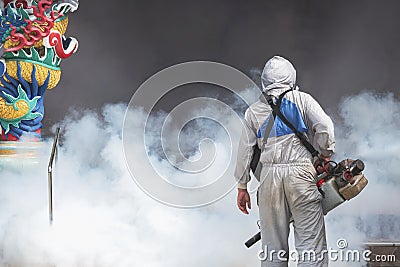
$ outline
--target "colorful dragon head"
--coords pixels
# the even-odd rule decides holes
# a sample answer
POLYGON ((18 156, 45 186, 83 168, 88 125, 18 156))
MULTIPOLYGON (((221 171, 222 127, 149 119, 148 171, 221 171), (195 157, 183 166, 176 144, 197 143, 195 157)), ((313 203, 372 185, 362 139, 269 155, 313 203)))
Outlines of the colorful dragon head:
POLYGON ((5 0, 0 2, 0 42, 4 49, 4 53, 0 59, 0 114, 1 136, 3 140, 18 140, 23 133, 28 132, 40 131, 43 114, 43 95, 45 90, 54 88, 60 80, 61 75, 60 62, 75 53, 79 45, 75 38, 68 38, 64 37, 68 24, 68 13, 75 11, 78 7, 78 0, 5 0), (7 137, 10 132, 12 138, 7 137))
POLYGON ((37 0, 16 0, 12 1, 5 1, 5 6, 1 13, 1 17, 0 40, 4 47, 4 52, 3 56, 5 63, 0 69, 7 70, 12 77, 16 78, 16 62, 20 62, 23 70, 23 77, 29 82, 34 63, 36 65, 39 85, 43 84, 49 72, 51 76, 49 82, 48 89, 52 89, 58 84, 61 74, 60 65, 61 59, 65 59, 74 53, 78 47, 78 43, 75 38, 66 38, 64 37, 68 24, 68 13, 76 10, 78 6, 77 0, 67 1, 37 0))

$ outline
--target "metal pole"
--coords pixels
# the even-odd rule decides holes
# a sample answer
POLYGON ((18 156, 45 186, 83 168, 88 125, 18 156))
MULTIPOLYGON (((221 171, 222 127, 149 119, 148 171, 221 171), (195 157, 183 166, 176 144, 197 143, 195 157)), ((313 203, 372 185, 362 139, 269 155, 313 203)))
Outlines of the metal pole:
POLYGON ((60 128, 61 127, 57 127, 53 143, 52 149, 48 166, 48 183, 49 211, 49 221, 50 225, 52 224, 53 220, 53 195, 52 178, 53 164, 57 150, 57 145, 59 136, 60 128))

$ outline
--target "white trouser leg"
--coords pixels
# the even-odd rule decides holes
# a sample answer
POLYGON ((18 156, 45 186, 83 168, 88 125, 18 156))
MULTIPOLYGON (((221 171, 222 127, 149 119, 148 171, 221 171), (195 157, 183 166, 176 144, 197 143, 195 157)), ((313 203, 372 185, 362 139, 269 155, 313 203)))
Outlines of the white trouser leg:
POLYGON ((322 250, 326 250, 326 243, 324 218, 320 201, 322 197, 315 183, 315 172, 314 167, 310 165, 309 167, 301 166, 291 167, 290 176, 284 180, 285 187, 288 197, 288 203, 294 220, 293 224, 295 240, 295 246, 300 258, 297 266, 309 266, 318 267, 327 266, 328 261, 326 253, 324 255, 322 250))
POLYGON ((260 185, 258 193, 258 199, 260 219, 261 224, 262 248, 266 254, 267 259, 261 262, 261 267, 287 267, 287 261, 283 261, 278 258, 288 257, 288 247, 289 225, 291 214, 286 199, 282 173, 281 173, 280 168, 275 167, 271 167, 268 169, 264 166, 261 177, 265 178, 260 185), (286 251, 286 255, 281 255, 282 251, 286 251))
POLYGON ((259 210, 261 223, 262 243, 262 249, 267 252, 266 260, 262 261, 261 267, 278 266, 287 266, 287 262, 284 258, 288 259, 288 246, 289 222, 293 217, 296 248, 299 256, 305 255, 305 261, 299 260, 298 266, 327 266, 327 259, 318 260, 321 256, 321 252, 326 249, 326 244, 324 222, 321 204, 320 203, 321 196, 317 189, 315 182, 315 171, 312 165, 308 166, 304 166, 278 165, 280 166, 265 167, 262 172, 262 176, 264 180, 260 185, 258 194, 259 210), (315 259, 313 258, 313 253, 315 253, 315 259), (306 258, 311 257, 311 261, 306 258), (306 250, 311 252, 303 252, 306 250), (283 251, 287 251, 285 255, 283 251))

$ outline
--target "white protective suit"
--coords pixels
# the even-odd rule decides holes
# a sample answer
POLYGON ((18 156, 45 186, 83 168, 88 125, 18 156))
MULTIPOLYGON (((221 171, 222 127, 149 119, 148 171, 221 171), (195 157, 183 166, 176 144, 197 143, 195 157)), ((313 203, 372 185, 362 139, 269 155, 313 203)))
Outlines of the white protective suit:
MULTIPOLYGON (((268 249, 268 255, 273 249, 277 252, 281 250, 288 251, 289 222, 293 221, 296 249, 300 257, 298 266, 327 266, 328 259, 326 253, 323 260, 318 260, 322 251, 326 249, 325 229, 322 208, 320 203, 321 197, 316 185, 316 173, 311 155, 289 127, 277 117, 268 138, 266 145, 262 150, 260 161, 263 166, 260 177, 260 183, 258 191, 258 204, 261 224, 262 250, 268 249), (312 250, 316 253, 317 259, 309 261, 302 261, 301 257, 304 250, 312 250)), ((286 93, 281 105, 281 111, 288 120, 301 132, 306 133, 311 143, 323 156, 330 156, 334 150, 334 132, 333 123, 313 97, 306 93, 299 91, 297 87, 292 91, 286 93)), ((272 118, 272 110, 269 105, 259 100, 248 108, 245 113, 245 124, 240 141, 235 176, 238 182, 238 187, 244 189, 249 181, 249 164, 251 160, 255 143, 262 149, 262 142, 268 120, 272 118)), ((295 86, 296 72, 290 61, 276 55, 267 62, 262 74, 262 84, 264 92, 277 98, 283 92, 295 86)), ((262 261, 262 266, 287 266, 287 262, 279 260, 276 252, 271 260, 269 256, 266 260, 262 261)), ((279 258, 289 258, 288 253, 279 258)))

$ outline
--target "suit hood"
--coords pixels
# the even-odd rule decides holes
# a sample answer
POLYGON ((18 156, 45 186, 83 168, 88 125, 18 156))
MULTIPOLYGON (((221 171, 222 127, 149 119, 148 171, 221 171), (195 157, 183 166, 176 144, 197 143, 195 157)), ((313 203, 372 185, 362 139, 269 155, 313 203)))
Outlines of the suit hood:
POLYGON ((266 92, 275 89, 286 89, 293 88, 296 83, 296 71, 294 67, 291 62, 284 58, 280 56, 274 56, 273 58, 269 59, 266 63, 261 76, 262 84, 263 91, 266 92))

